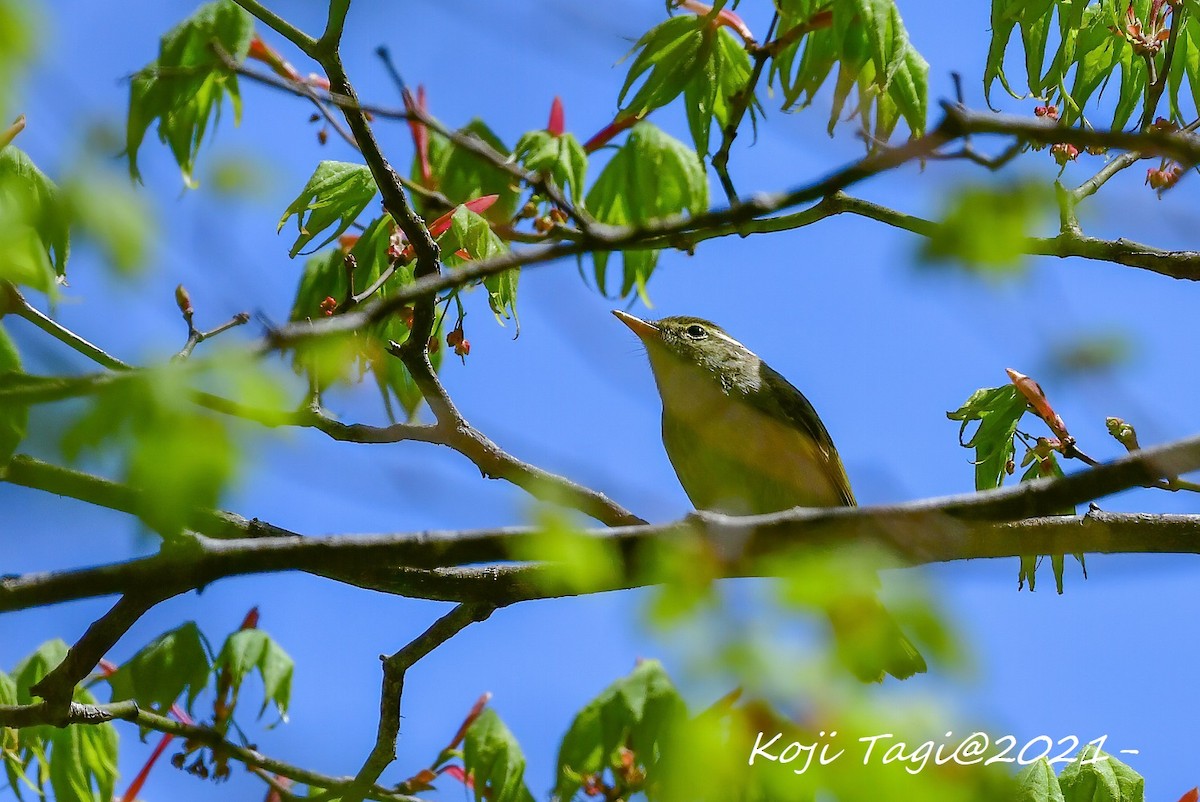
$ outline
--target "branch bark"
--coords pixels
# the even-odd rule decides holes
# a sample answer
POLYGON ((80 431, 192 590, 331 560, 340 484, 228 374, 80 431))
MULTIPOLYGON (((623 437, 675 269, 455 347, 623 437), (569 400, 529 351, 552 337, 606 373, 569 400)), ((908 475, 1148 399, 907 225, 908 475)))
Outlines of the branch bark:
MULTIPOLYGON (((622 567, 620 579, 608 587, 588 588, 588 592, 654 583, 640 545, 699 535, 723 557, 728 575, 753 575, 760 569, 755 560, 791 549, 850 544, 879 544, 907 564, 1039 553, 1200 553, 1200 516, 1046 518, 1062 508, 1200 469, 1200 436, 1194 436, 1059 478, 1034 481, 992 491, 881 506, 846 508, 798 508, 768 515, 736 517, 701 512, 668 524, 583 530, 582 535, 610 543, 622 567), (1087 539, 1098 531, 1105 535, 1095 543, 1087 539), (1036 519, 1018 527, 1007 524, 1025 519, 1036 519)), ((397 588, 406 595, 422 596, 421 587, 431 589, 432 596, 501 604, 549 595, 528 583, 530 575, 489 569, 490 573, 462 573, 462 566, 513 561, 539 531, 528 526, 485 530, 222 540, 198 537, 194 546, 128 562, 70 571, 0 578, 0 612, 138 590, 177 593, 232 576, 299 569, 356 583, 380 572, 376 565, 402 569, 391 577, 404 579, 406 570, 425 569, 426 574, 406 575, 415 588, 397 588), (526 596, 514 596, 511 584, 516 582, 526 596), (494 595, 479 593, 490 586, 494 595)))

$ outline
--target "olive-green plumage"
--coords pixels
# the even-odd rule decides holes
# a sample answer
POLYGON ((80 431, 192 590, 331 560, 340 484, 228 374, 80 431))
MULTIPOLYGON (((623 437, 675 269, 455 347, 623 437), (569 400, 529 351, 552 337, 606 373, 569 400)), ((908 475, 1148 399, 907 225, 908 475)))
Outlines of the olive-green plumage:
MULTIPOLYGON (((647 322, 617 310, 613 312, 644 342, 663 404, 662 433, 667 454, 686 493, 697 508, 736 514, 762 514, 800 506, 853 506, 855 502, 844 468, 829 434, 805 396, 746 347, 708 320, 682 316, 647 322)), ((827 607, 840 654, 856 676, 865 681, 881 681, 885 672, 902 679, 926 670, 925 661, 874 596, 841 596, 827 607)))

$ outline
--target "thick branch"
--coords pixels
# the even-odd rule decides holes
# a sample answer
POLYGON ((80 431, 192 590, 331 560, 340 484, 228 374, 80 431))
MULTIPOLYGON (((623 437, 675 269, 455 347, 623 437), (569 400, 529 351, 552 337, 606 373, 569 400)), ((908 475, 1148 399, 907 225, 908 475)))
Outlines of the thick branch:
MULTIPOLYGON (((612 543, 623 561, 623 585, 655 581, 641 576, 640 544, 697 533, 725 556, 730 576, 756 570, 744 561, 795 548, 854 543, 879 543, 909 564, 1042 552, 1200 553, 1200 516, 1110 519, 1112 535, 1102 543, 1088 543, 1083 528, 1064 530, 1055 518, 1022 529, 1001 524, 1053 514, 1059 509, 1200 468, 1200 435, 1168 445, 1141 451, 1062 478, 1040 480, 987 492, 874 507, 817 509, 799 508, 769 515, 737 517, 703 513, 675 523, 584 531, 583 535, 612 543)), ((73 571, 0 579, 0 612, 148 588, 173 592, 202 587, 223 577, 300 569, 328 576, 363 576, 363 566, 395 566, 410 569, 435 569, 512 560, 514 554, 525 553, 535 528, 511 528, 486 530, 217 541, 201 537, 189 553, 166 553, 133 561, 73 571)), ((422 577, 432 585, 442 584, 437 597, 444 597, 446 575, 422 577)), ((508 604, 518 599, 500 595, 484 601, 508 604)))

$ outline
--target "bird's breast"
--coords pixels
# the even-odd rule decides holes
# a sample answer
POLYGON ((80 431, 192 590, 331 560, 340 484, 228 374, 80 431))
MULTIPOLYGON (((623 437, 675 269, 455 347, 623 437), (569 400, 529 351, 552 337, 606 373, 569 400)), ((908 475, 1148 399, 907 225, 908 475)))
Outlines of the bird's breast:
POLYGON ((825 453, 811 436, 725 392, 714 382, 691 383, 686 393, 672 397, 664 391, 663 438, 666 451, 687 494, 697 508, 740 514, 766 513, 798 506, 834 506, 844 504, 842 491, 830 469, 830 455, 825 453))

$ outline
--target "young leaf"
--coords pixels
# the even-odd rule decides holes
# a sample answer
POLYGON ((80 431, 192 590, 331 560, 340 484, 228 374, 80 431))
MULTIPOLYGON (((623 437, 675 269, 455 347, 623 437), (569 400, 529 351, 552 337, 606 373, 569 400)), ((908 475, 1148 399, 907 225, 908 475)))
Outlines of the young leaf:
MULTIPOLYGON (((457 251, 464 251, 473 260, 487 259, 507 252, 508 248, 494 232, 483 217, 464 206, 458 206, 451 216, 449 228, 438 240, 446 264, 451 267, 459 266, 467 261, 457 251)), ((488 292, 489 305, 499 322, 503 323, 503 319, 516 316, 515 306, 519 269, 513 269, 485 278, 484 285, 488 292)))
MULTIPOLYGON (((1040 478, 1061 478, 1064 474, 1055 452, 1039 447, 1031 451, 1027 459, 1032 458, 1030 466, 1021 478, 1022 482, 1029 481, 1040 478)), ((1022 555, 1019 578, 1019 589, 1028 580, 1030 591, 1035 590, 1035 572, 1040 559, 1040 555, 1022 555)), ((1058 595, 1064 592, 1063 579, 1065 566, 1063 553, 1050 555, 1058 595)), ((1065 505, 1051 514, 1074 516, 1076 512, 1075 505, 1065 505)), ((1073 555, 1085 566, 1085 557, 1081 552, 1073 555)), ((1086 566, 1084 572, 1086 579, 1086 566)))
POLYGON ((889 137, 900 119, 904 119, 913 136, 925 132, 928 98, 928 64, 911 44, 894 0, 850 0, 830 4, 800 0, 782 4, 779 27, 789 44, 778 53, 771 66, 771 79, 778 77, 784 92, 784 108, 808 106, 837 64, 838 72, 828 126, 831 134, 853 90, 857 89, 858 101, 851 109, 860 116, 863 132, 870 133, 872 115, 875 120, 874 139, 882 141, 889 137))
POLYGON ((210 671, 209 657, 202 636, 194 622, 188 622, 160 636, 143 648, 108 678, 112 691, 112 701, 134 699, 140 706, 159 711, 168 710, 183 692, 187 692, 186 708, 190 712, 195 698, 206 686, 210 671))
POLYGON ((548 131, 539 129, 524 134, 516 145, 513 157, 531 171, 547 173, 561 188, 569 188, 571 198, 577 205, 583 196, 588 161, 586 152, 573 134, 567 133, 556 136, 548 131))
POLYGON ((297 198, 288 206, 280 220, 278 230, 294 215, 297 221, 298 235, 288 254, 293 258, 320 233, 336 224, 333 232, 315 247, 319 248, 341 235, 367 206, 375 195, 377 189, 369 168, 365 165, 322 160, 297 198))
MULTIPOLYGON (((516 212, 519 195, 515 180, 511 174, 480 156, 449 141, 439 148, 431 137, 430 144, 430 158, 437 188, 455 204, 488 195, 498 195, 498 200, 486 213, 487 220, 497 223, 508 223, 516 212)), ((491 129, 481 120, 475 119, 458 131, 460 135, 479 139, 503 156, 510 156, 509 150, 491 129)))
POLYGON ((466 770, 473 779, 474 799, 479 802, 533 802, 533 798, 524 781, 524 774, 526 761, 518 743, 493 709, 487 708, 469 727, 465 737, 463 759, 466 770))
MULTIPOLYGON (((17 447, 26 435, 28 420, 28 407, 23 405, 7 404, 0 404, 0 469, 7 465, 17 447)), ((0 382, 5 382, 6 376, 10 377, 21 372, 21 363, 16 347, 2 325, 0 325, 0 382)))
POLYGON ((1018 422, 1027 409, 1027 401, 1012 384, 1000 387, 977 390, 957 411, 947 413, 948 419, 961 421, 960 444, 976 450, 975 471, 976 490, 995 489, 1001 485, 1015 454, 1014 438, 1018 422), (969 422, 980 420, 980 425, 969 441, 963 443, 962 436, 969 422))
MULTIPOLYGON (((713 15, 682 15, 668 19, 645 34, 633 48, 639 51, 630 68, 618 99, 620 117, 643 117, 683 94, 688 121, 697 154, 702 158, 709 153, 711 126, 714 118, 722 128, 732 120, 732 100, 746 89, 752 69, 749 54, 741 41, 725 27, 713 25, 713 15), (631 88, 644 76, 644 81, 627 104, 625 100, 631 88)), ((750 109, 752 121, 757 101, 751 98, 750 109)))
POLYGON ((686 715, 686 708, 659 661, 645 660, 630 674, 612 684, 577 715, 560 746, 557 764, 555 797, 564 800, 572 798, 580 788, 582 777, 622 766, 622 750, 629 749, 638 764, 644 768, 648 781, 652 776, 662 742, 682 723, 686 715))
POLYGON ((253 17, 231 0, 217 0, 203 6, 161 38, 158 57, 132 78, 127 128, 127 149, 131 176, 137 180, 141 178, 137 163, 137 154, 148 127, 157 119, 159 140, 169 145, 181 169, 185 185, 192 186, 195 159, 210 121, 219 115, 223 100, 229 96, 237 122, 240 118, 240 98, 236 74, 230 70, 214 51, 214 46, 219 47, 238 64, 245 59, 253 34, 253 17))
POLYGON ((56 799, 65 802, 111 802, 117 775, 118 735, 112 724, 107 722, 99 725, 76 724, 57 730, 50 739, 49 778, 56 799))
POLYGON ((0 149, 0 279, 47 292, 53 287, 56 277, 64 277, 70 249, 70 234, 66 210, 58 187, 18 148, 10 144, 0 149))
POLYGON ((61 639, 54 639, 39 646, 34 652, 27 656, 14 668, 12 675, 17 687, 19 704, 30 704, 34 700, 29 689, 43 678, 64 660, 70 647, 61 639))
POLYGON ((1063 794, 1053 768, 1046 759, 1042 758, 1023 769, 1016 777, 1016 786, 1013 802, 1064 802, 1063 794))
POLYGON ((265 711, 268 704, 273 702, 281 717, 286 720, 294 668, 294 661, 270 636, 260 629, 241 629, 228 637, 213 664, 213 671, 217 673, 228 670, 235 697, 247 675, 254 669, 258 670, 264 685, 264 696, 259 716, 265 711))
MULTIPOLYGON (((705 170, 695 152, 648 122, 642 122, 633 128, 628 139, 607 164, 587 195, 586 206, 598 221, 614 225, 643 225, 649 222, 688 213, 695 216, 708 208, 708 185, 705 170)), ((625 297, 635 288, 642 294, 657 260, 658 250, 629 250, 622 253, 623 275, 619 295, 625 297)), ((593 255, 597 287, 607 294, 606 270, 609 254, 598 252, 593 255)))
POLYGON ((1058 778, 1064 802, 1144 802, 1144 779, 1135 771, 1114 757, 1106 754, 1090 744, 1081 749, 1075 760, 1065 767, 1058 778))

